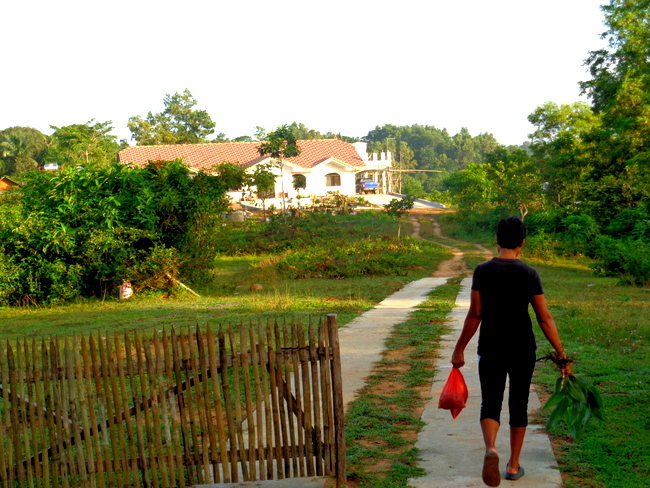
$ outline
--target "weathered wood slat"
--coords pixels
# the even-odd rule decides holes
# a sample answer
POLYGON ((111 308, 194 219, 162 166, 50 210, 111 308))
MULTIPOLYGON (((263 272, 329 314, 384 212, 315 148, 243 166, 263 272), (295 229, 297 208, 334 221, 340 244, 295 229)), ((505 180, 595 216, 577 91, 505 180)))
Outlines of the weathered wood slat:
POLYGON ((337 362, 327 324, 316 328, 286 321, 249 324, 213 334, 212 327, 155 332, 146 339, 139 331, 104 337, 100 334, 45 341, 28 338, 0 344, 0 485, 21 488, 185 487, 189 484, 289 478, 295 476, 331 475, 340 470, 340 418, 336 413, 337 362))

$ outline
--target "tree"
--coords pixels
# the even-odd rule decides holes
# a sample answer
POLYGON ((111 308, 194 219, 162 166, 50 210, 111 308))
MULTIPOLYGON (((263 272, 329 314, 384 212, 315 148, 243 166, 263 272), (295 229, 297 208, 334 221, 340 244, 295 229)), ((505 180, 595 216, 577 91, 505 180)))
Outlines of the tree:
POLYGON ((385 210, 388 214, 397 218, 398 220, 398 241, 401 235, 401 227, 402 217, 412 210, 415 202, 415 197, 407 195, 400 199, 392 199, 389 203, 384 205, 385 210))
POLYGON ((502 146, 489 156, 488 161, 485 165, 487 169, 489 178, 498 190, 491 194, 493 204, 497 207, 506 208, 509 212, 518 211, 522 222, 533 207, 538 208, 542 206, 543 198, 543 183, 539 167, 536 162, 525 150, 517 148, 509 151, 502 146))
POLYGON ((96 122, 92 119, 85 124, 76 124, 62 127, 50 126, 54 131, 51 137, 51 148, 48 154, 48 160, 64 165, 79 166, 84 166, 90 163, 101 165, 107 165, 115 161, 120 147, 115 136, 109 133, 113 130, 112 121, 102 122, 96 122))
POLYGON ((267 140, 258 147, 259 156, 270 156, 273 162, 280 170, 283 212, 286 208, 285 201, 283 166, 283 159, 294 157, 299 155, 301 151, 294 134, 288 126, 282 125, 267 135, 267 140))
POLYGON ((266 219, 265 205, 265 201, 269 194, 274 192, 276 175, 272 171, 272 165, 266 164, 257 164, 252 174, 249 174, 248 185, 251 187, 255 187, 258 197, 262 200, 263 210, 263 218, 266 219))
POLYGON ((600 126, 600 117, 593 113, 589 105, 583 102, 578 102, 571 104, 558 105, 552 102, 547 102, 529 115, 528 119, 537 129, 529 136, 531 140, 530 148, 540 164, 540 169, 547 186, 546 190, 551 202, 559 207, 572 208, 585 197, 583 193, 585 182, 591 178, 595 162, 592 145, 589 141, 589 135, 600 126))
POLYGON ((483 163, 486 155, 495 149, 499 145, 491 134, 480 134, 473 138, 465 127, 455 136, 451 137, 445 128, 441 130, 431 126, 425 126, 416 124, 411 126, 396 126, 388 124, 370 131, 363 139, 368 142, 368 152, 382 152, 388 150, 392 151, 396 161, 401 156, 395 152, 401 143, 407 143, 409 148, 413 151, 412 159, 417 162, 417 169, 430 169, 450 171, 456 171, 464 168, 473 163, 483 163))
POLYGON ((36 129, 28 127, 21 127, 15 126, 0 131, 0 173, 4 173, 9 175, 20 174, 30 171, 37 170, 39 165, 42 164, 47 153, 49 145, 48 137, 36 129))
POLYGON ((129 118, 128 127, 132 134, 132 138, 140 145, 173 144, 187 144, 207 142, 207 136, 213 133, 215 124, 206 111, 194 109, 197 102, 188 89, 185 89, 181 95, 177 92, 173 95, 166 94, 163 100, 165 108, 163 112, 154 114, 149 112, 145 120, 138 116, 129 118))
POLYGON ((487 165, 477 164, 471 164, 466 168, 451 174, 444 182, 444 186, 451 192, 454 202, 463 210, 468 211, 485 210, 491 208, 493 195, 496 190, 495 183, 490 178, 487 165))
MULTIPOLYGON (((594 200, 594 211, 609 217, 624 208, 633 207, 641 201, 650 200, 650 93, 650 0, 611 0, 609 4, 601 7, 606 16, 604 22, 608 29, 601 37, 608 40, 608 48, 591 52, 585 63, 589 68, 591 80, 580 83, 582 90, 591 99, 594 112, 601 117, 602 125, 588 136, 595 147, 593 154, 598 160, 590 186, 598 187, 597 179, 616 181, 618 189, 615 195, 615 205, 609 205, 604 200, 594 200)), ((596 188, 597 191, 589 191, 592 197, 602 194, 611 197, 612 193, 605 188, 596 188)))

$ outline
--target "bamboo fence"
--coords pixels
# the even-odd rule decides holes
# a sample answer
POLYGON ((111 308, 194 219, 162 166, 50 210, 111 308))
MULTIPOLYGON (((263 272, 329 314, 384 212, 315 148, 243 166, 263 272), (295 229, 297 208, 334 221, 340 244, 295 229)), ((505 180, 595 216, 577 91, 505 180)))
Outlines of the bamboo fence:
POLYGON ((171 487, 210 483, 228 483, 307 476, 335 476, 339 487, 345 478, 345 451, 340 361, 336 316, 332 314, 318 324, 272 323, 240 326, 238 330, 217 328, 159 331, 148 337, 138 331, 109 336, 92 335, 60 339, 27 339, 12 343, 0 343, 0 485, 7 488, 171 487))

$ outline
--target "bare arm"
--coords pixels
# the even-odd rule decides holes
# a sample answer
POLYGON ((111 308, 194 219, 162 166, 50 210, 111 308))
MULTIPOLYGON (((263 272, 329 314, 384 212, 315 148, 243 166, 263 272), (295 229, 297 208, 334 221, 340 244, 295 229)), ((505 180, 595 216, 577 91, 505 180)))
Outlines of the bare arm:
MULTIPOLYGON (((537 320, 545 336, 551 345, 562 358, 566 358, 566 354, 562 345, 556 325, 547 305, 544 295, 534 295, 532 301, 532 305, 536 315, 537 320)), ((564 377, 571 374, 571 366, 570 364, 561 370, 564 377)))
POLYGON ((476 332, 481 322, 482 305, 479 291, 473 290, 471 292, 471 298, 470 307, 466 316, 463 329, 454 350, 451 361, 455 368, 459 368, 465 365, 464 356, 464 351, 467 345, 476 332))

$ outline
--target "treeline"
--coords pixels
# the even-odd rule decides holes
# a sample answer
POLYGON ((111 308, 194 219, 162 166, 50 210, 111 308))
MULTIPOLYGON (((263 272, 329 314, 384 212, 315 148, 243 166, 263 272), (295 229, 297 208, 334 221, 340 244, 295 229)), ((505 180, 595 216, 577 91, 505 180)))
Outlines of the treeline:
MULTIPOLYGON (((499 145, 491 134, 480 134, 473 138, 465 128, 452 137, 445 129, 418 125, 397 127, 392 125, 377 127, 363 137, 353 137, 331 132, 322 133, 297 122, 293 122, 286 128, 296 140, 337 138, 348 142, 367 141, 370 152, 392 151, 396 166, 403 169, 419 169, 434 170, 450 173, 464 168, 473 163, 485 163, 485 157, 499 145)), ((118 141, 116 136, 109 134, 113 130, 112 121, 98 122, 92 120, 86 123, 59 127, 51 126, 53 134, 48 136, 35 129, 27 127, 11 127, 0 131, 0 175, 19 176, 49 163, 56 163, 60 166, 108 165, 117 159, 117 151, 129 145, 126 140, 118 141)), ((158 113, 149 112, 145 117, 139 116, 130 117, 127 124, 135 144, 142 145, 266 141, 268 136, 264 128, 256 126, 254 135, 245 135, 229 139, 222 133, 215 133, 216 124, 207 112, 196 108, 197 101, 187 89, 183 92, 165 96, 163 100, 164 109, 158 113)), ((441 177, 435 177, 428 182, 433 173, 423 173, 415 177, 405 177, 405 188, 413 187, 421 193, 440 188, 441 177)))
POLYGON ((473 164, 484 164, 491 153, 504 146, 499 144, 492 134, 484 133, 473 137, 466 127, 452 137, 447 130, 425 125, 397 126, 388 124, 370 131, 362 140, 368 141, 368 152, 382 152, 388 150, 393 154, 393 166, 403 172, 398 180, 398 191, 417 198, 425 197, 446 203, 450 201, 450 196, 444 193, 445 187, 443 183, 446 177, 473 164), (408 170, 418 170, 409 173, 408 170))
POLYGON ((646 286, 650 285, 650 123, 650 11, 643 0, 613 0, 610 5, 601 7, 605 14, 607 48, 590 53, 585 62, 591 72, 591 80, 579 84, 592 103, 557 104, 550 102, 536 109, 528 118, 537 129, 531 134, 530 153, 517 150, 498 150, 487 157, 486 164, 473 164, 447 178, 444 183, 461 211, 462 221, 469 227, 490 228, 501 215, 517 214, 525 218, 531 229, 530 248, 541 254, 562 253, 587 255, 595 260, 594 268, 601 273, 621 276, 625 281, 646 286))
POLYGON ((98 165, 106 165, 117 160, 117 151, 128 145, 125 141, 118 142, 116 136, 109 134, 114 129, 110 122, 97 122, 92 120, 84 124, 75 124, 61 127, 51 126, 54 132, 49 137, 36 129, 28 127, 11 127, 0 131, 0 174, 10 176, 20 176, 31 171, 36 171, 45 164, 57 163, 61 166, 73 166, 93 164, 98 165))

